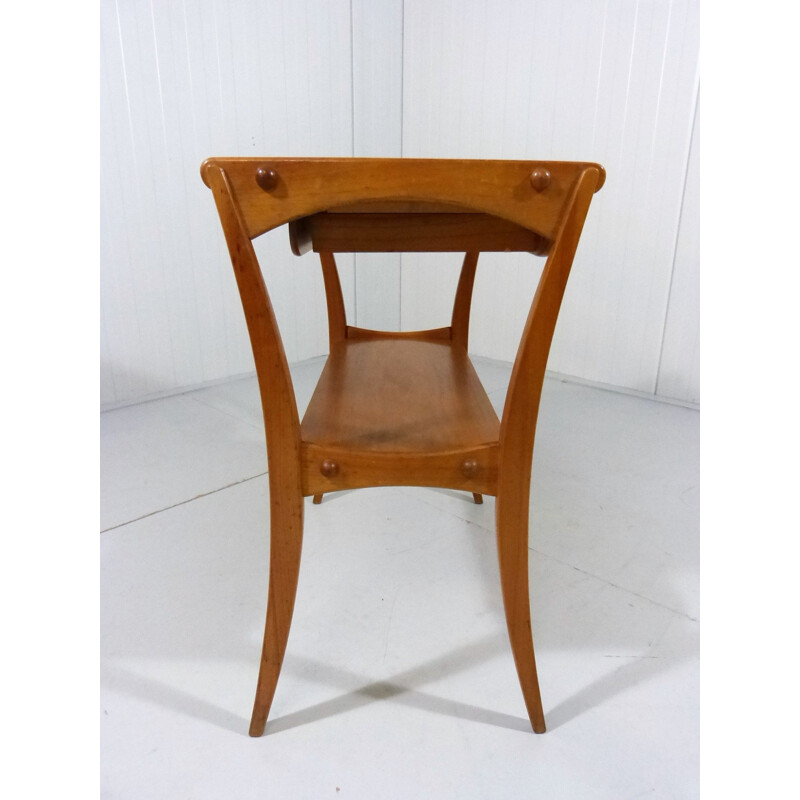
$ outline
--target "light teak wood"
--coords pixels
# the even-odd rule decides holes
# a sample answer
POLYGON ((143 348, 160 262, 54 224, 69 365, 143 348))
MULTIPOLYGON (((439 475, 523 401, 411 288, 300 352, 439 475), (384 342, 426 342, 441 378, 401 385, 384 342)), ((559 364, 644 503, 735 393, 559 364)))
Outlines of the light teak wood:
POLYGON ((605 172, 594 163, 385 159, 290 159, 214 158, 203 163, 201 174, 213 192, 234 268, 252 344, 265 421, 270 487, 270 576, 265 634, 250 734, 263 733, 285 653, 299 571, 305 495, 320 503, 323 493, 369 486, 400 485, 439 486, 471 492, 477 504, 484 494, 496 496, 496 528, 502 592, 510 643, 533 731, 545 731, 531 629, 528 564, 528 518, 532 456, 539 402, 549 349, 565 286, 592 196, 603 184, 605 172), (361 329, 347 324, 334 252, 420 250, 465 251, 450 326, 430 330, 398 333, 361 329), (328 308, 330 355, 301 424, 277 325, 251 239, 287 222, 294 252, 319 251, 328 308), (478 257, 481 250, 519 250, 548 256, 520 342, 502 416, 498 419, 467 355, 471 299, 478 257))
POLYGON ((474 250, 480 252, 525 251, 544 256, 549 245, 549 240, 521 226, 486 214, 474 213, 336 213, 322 212, 289 223, 291 248, 297 256, 312 250, 319 253, 332 252, 432 252, 474 250))

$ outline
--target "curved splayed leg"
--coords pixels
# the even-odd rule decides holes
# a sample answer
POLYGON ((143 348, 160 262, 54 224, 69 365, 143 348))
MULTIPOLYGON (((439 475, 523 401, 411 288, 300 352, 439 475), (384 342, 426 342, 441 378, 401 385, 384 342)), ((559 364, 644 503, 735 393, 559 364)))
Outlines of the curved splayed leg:
POLYGON ((271 496, 271 531, 269 588, 266 623, 256 694, 249 733, 256 738, 263 734, 279 676, 285 652, 294 606, 299 573, 303 527, 303 499, 301 495, 291 499, 284 496, 276 500, 271 496))
POLYGON ((533 730, 537 733, 544 733, 546 729, 535 660, 530 613, 528 560, 528 497, 519 493, 506 498, 498 491, 496 503, 497 540, 501 582, 506 620, 513 655, 523 695, 533 730))

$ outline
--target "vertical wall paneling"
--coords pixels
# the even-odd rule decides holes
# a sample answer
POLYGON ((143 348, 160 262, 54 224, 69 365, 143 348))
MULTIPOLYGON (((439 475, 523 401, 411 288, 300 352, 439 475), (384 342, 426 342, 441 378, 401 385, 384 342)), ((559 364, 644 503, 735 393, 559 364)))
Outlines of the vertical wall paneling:
MULTIPOLYGON (((256 0, 101 0, 101 315, 102 403, 113 404, 252 371, 252 359, 234 279, 210 193, 199 179, 199 164, 209 155, 293 155, 344 156, 352 154, 352 98, 350 0, 277 0, 265 4, 256 0)), ((285 229, 255 241, 279 320, 283 326, 288 359, 296 361, 326 352, 327 342, 324 298, 318 258, 292 256, 285 229)), ((352 256, 340 259, 343 288, 351 314, 355 304, 352 256)))
MULTIPOLYGON (((256 34, 250 55, 240 53, 236 62, 242 70, 255 60, 262 80, 259 95, 251 98, 237 97, 237 106, 250 105, 260 116, 267 141, 242 142, 252 153, 284 155, 345 156, 352 152, 352 139, 350 11, 348 1, 299 3, 286 0, 281 4, 256 3, 255 26, 256 34), (284 88, 279 102, 264 92, 271 86, 270 75, 284 88), (262 31, 274 46, 267 48, 262 31)), ((324 292, 318 255, 311 253, 299 258, 291 255, 285 227, 255 240, 256 251, 265 270, 269 269, 270 289, 289 360, 302 360, 327 352, 328 344, 324 292)), ((343 257, 341 261, 343 290, 347 302, 353 307, 353 276, 352 257, 343 257)), ((242 27, 253 27, 254 17, 239 10, 232 18, 242 27)))
MULTIPOLYGON (((549 369, 579 378, 688 401, 698 399, 697 208, 697 126, 692 134, 698 83, 698 0, 501 0, 302 0, 101 0, 101 387, 103 404, 118 403, 253 371, 244 321, 215 209, 197 169, 209 155, 282 155, 569 159, 596 160, 607 166, 608 178, 589 215, 554 338, 549 369)), ((461 259, 459 255, 393 254, 338 258, 349 320, 365 327, 414 329, 447 325, 461 259)), ((325 303, 317 256, 292 257, 284 230, 260 236, 256 243, 291 362, 319 355, 327 350, 325 303)), ((512 361, 544 260, 503 253, 482 255, 476 278, 470 349, 476 354, 512 361)))
POLYGON ((100 256, 104 269, 101 281, 101 398, 131 397, 136 392, 132 382, 133 363, 140 339, 137 321, 136 302, 127 233, 124 223, 126 200, 131 187, 122 181, 122 163, 125 154, 130 152, 130 135, 123 67, 118 57, 120 48, 114 46, 117 27, 115 9, 106 5, 102 7, 101 22, 102 27, 100 88, 101 102, 106 113, 102 115, 100 190, 100 256), (127 307, 131 313, 126 316, 108 313, 111 308, 120 309, 127 307), (123 213, 111 214, 112 202, 108 192, 114 192, 113 201, 123 213), (115 262, 117 267, 110 277, 106 266, 115 262))
POLYGON ((223 89, 223 70, 219 56, 217 12, 213 3, 184 0, 173 5, 174 68, 183 70, 178 93, 181 99, 181 118, 184 122, 182 146, 173 152, 173 157, 180 160, 184 184, 186 236, 180 237, 192 267, 188 285, 194 289, 197 306, 197 321, 203 328, 196 346, 202 358, 201 381, 247 371, 251 368, 245 358, 248 352, 241 345, 246 336, 241 313, 236 306, 235 288, 225 267, 226 248, 217 230, 219 225, 213 205, 208 203, 207 190, 201 181, 199 186, 192 172, 193 166, 207 156, 212 145, 222 147, 233 139, 230 129, 232 123, 223 89))
POLYGON ((104 37, 103 58, 104 83, 101 98, 105 103, 101 120, 101 154, 103 159, 101 196, 104 202, 101 232, 103 236, 116 235, 120 240, 107 242, 100 254, 109 259, 102 267, 101 293, 103 314, 103 333, 122 337, 123 342, 104 342, 103 353, 112 371, 114 385, 141 394, 160 390, 176 383, 175 365, 165 294, 159 290, 164 282, 165 266, 157 217, 153 213, 155 188, 152 176, 154 118, 158 109, 148 102, 147 93, 153 82, 152 37, 143 32, 147 19, 130 19, 130 4, 112 3, 103 4, 101 22, 104 37), (144 368, 137 355, 144 351, 153 354, 148 367, 144 368), (147 61, 148 45, 150 49, 150 69, 141 69, 141 61, 147 61), (151 230, 151 236, 141 236, 143 230, 151 230), (142 264, 148 264, 148 270, 139 269, 142 264))
MULTIPOLYGON (((398 157, 402 155, 403 11, 403 0, 352 0, 353 118, 353 155, 361 157, 398 157)), ((357 298, 355 324, 367 328, 391 330, 400 330, 400 254, 360 254, 355 257, 356 294, 357 298)))
POLYGON ((687 172, 668 308, 665 324, 662 352, 656 394, 662 396, 700 403, 699 329, 700 209, 700 171, 699 167, 700 113, 698 100, 687 172))
MULTIPOLYGON (((688 154, 698 66, 698 3, 694 0, 653 3, 630 0, 576 0, 491 3, 485 0, 445 3, 405 0, 403 146, 405 156, 597 160, 607 166, 608 181, 593 203, 565 299, 549 362, 552 371, 649 393, 655 392, 688 154)), ((477 274, 470 350, 478 354, 512 361, 541 269, 540 259, 500 254, 483 256, 477 274)), ((423 326, 447 314, 454 266, 434 273, 428 256, 403 257, 403 328, 423 326)))

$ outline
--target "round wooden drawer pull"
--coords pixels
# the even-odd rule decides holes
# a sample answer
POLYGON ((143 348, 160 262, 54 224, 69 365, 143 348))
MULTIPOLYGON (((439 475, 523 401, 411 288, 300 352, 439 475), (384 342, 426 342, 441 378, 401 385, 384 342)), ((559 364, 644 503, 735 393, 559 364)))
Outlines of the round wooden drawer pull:
POLYGON ((257 170, 256 177, 256 181, 260 188, 265 191, 269 192, 276 188, 279 180, 277 173, 273 170, 262 167, 257 170))
POLYGON ((333 461, 327 459, 322 462, 320 467, 320 471, 325 477, 330 478, 334 477, 338 474, 339 470, 338 464, 333 461))
POLYGON ((474 477, 478 473, 479 467, 478 463, 473 459, 468 459, 463 462, 462 467, 462 473, 465 477, 470 478, 474 477))
POLYGON ((551 173, 546 168, 540 167, 533 171, 530 177, 530 181, 532 186, 537 192, 541 192, 549 186, 551 181, 551 173))

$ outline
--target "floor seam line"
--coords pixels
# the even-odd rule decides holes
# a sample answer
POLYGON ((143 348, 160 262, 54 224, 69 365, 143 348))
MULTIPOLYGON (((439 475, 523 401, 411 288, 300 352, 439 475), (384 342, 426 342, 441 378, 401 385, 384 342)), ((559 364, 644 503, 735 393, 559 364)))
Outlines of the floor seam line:
MULTIPOLYGON (((567 562, 529 545, 528 549, 539 556, 551 559, 561 564, 577 571, 589 577, 639 598, 690 621, 699 623, 699 619, 679 610, 666 605, 593 573, 575 566, 567 562)), ((438 510, 455 517, 468 524, 476 526, 490 535, 496 533, 477 521, 467 519, 455 512, 443 508, 422 498, 417 498, 422 502, 438 510)))
POLYGON ((263 424, 255 424, 232 413, 219 408, 196 397, 191 397, 189 399, 202 405, 205 407, 223 414, 231 418, 256 430, 263 432, 263 424))
POLYGON ((690 621, 699 623, 699 619, 691 616, 685 612, 676 609, 654 600, 648 597, 593 573, 575 566, 567 562, 529 546, 528 549, 533 552, 546 558, 550 558, 559 563, 581 573, 622 591, 626 592, 632 595, 673 613, 690 621))
POLYGON ((197 495, 191 498, 178 502, 166 507, 152 511, 131 520, 117 524, 101 530, 101 534, 126 526, 163 512, 192 502, 196 500, 255 479, 268 474, 266 471, 242 479, 218 488, 197 495))

